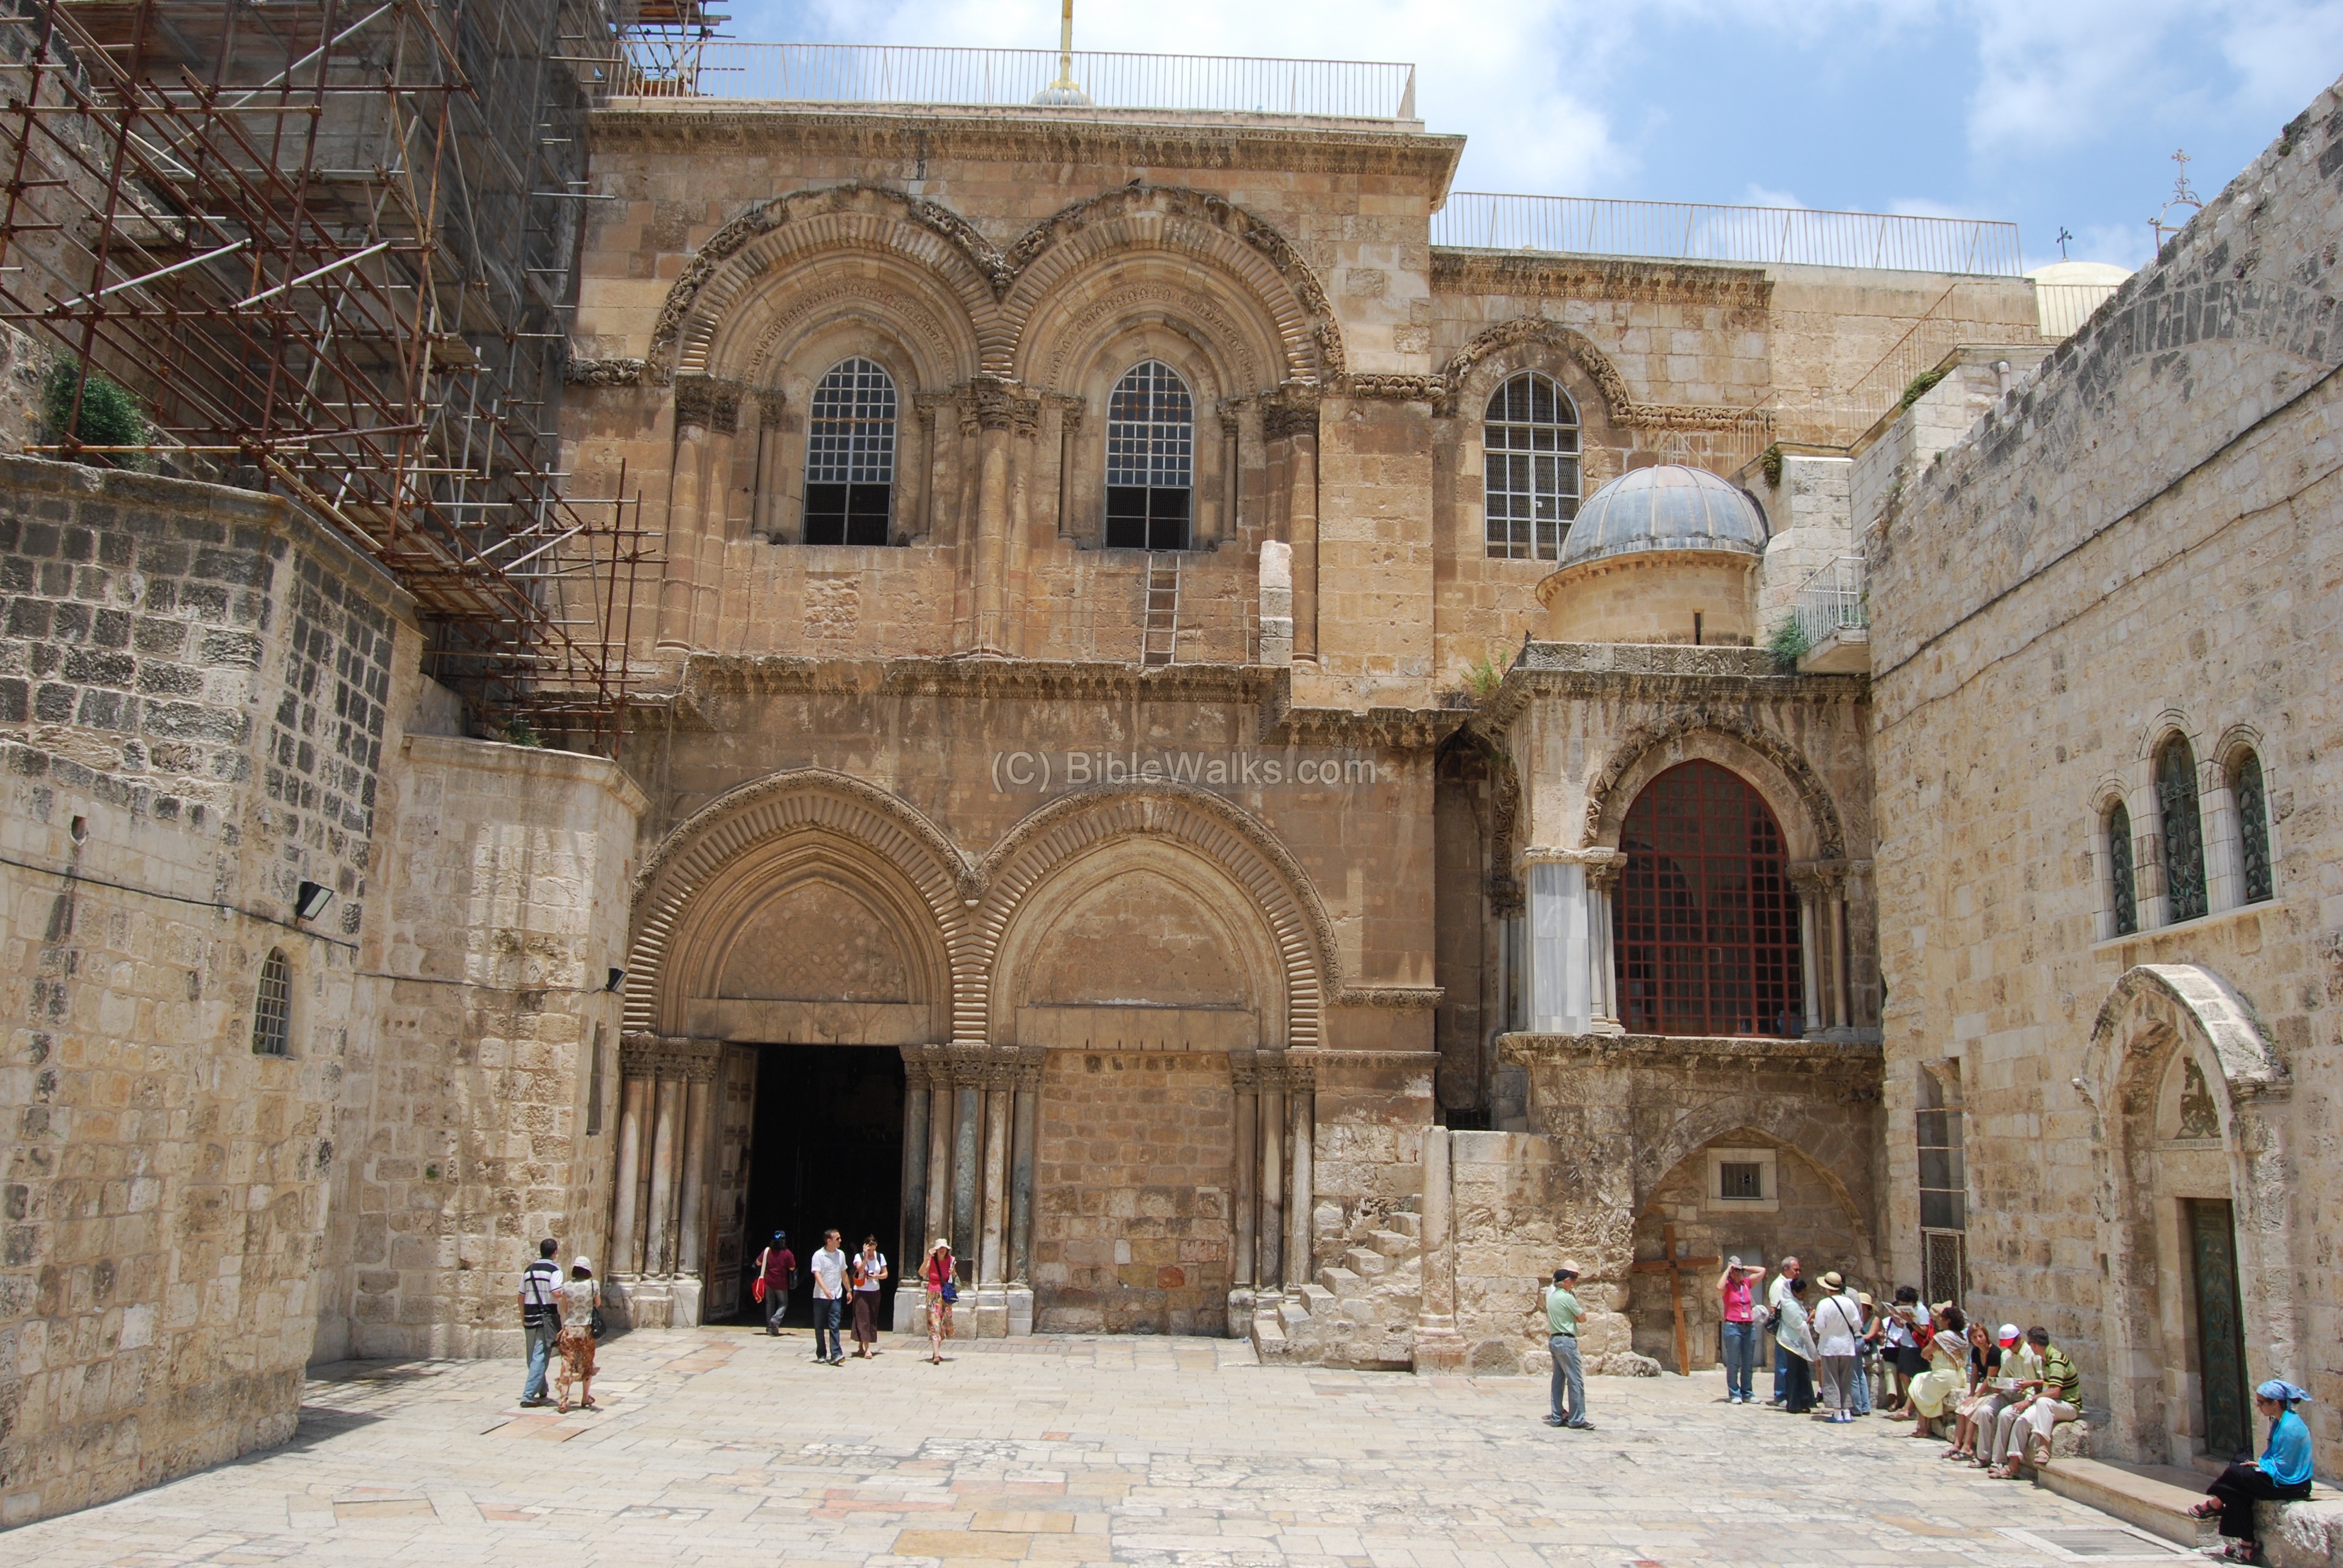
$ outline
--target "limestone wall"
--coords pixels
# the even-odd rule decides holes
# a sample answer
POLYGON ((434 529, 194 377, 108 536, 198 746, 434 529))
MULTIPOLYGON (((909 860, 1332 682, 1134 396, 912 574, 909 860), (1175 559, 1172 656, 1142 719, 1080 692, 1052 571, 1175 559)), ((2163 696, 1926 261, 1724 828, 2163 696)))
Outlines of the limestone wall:
POLYGON ((2335 1452, 2343 1376, 2331 1351, 2343 1324, 2328 1239, 2338 1231, 2334 1102, 2343 1070, 2334 1017, 2343 915, 2335 903, 2334 594, 2343 506, 2333 457, 2343 436, 2333 237, 2343 219, 2343 103, 2330 88, 2075 337, 1921 476, 1870 542, 1878 764, 1891 1252, 1899 1276, 1917 1267, 1914 1109, 1924 1063, 1956 1078, 1966 1102, 1969 1299, 1989 1315, 2045 1323, 2077 1354, 2088 1403, 2113 1407, 2110 1442, 2118 1455, 2187 1462, 2199 1388, 2188 1320, 2158 1322, 2191 1292, 2176 1217, 2188 1197, 2235 1203, 2250 1372, 2305 1382, 2322 1467, 2335 1452), (2152 752, 2175 733, 2191 742, 2215 876, 2208 915, 2162 928, 2164 864, 2152 752), (2200 1063, 2218 1116, 2220 1180, 2182 1175, 2146 1121, 2173 1050, 2200 1063), (2268 786, 2275 897, 2247 905, 2227 867, 2236 837, 2226 762, 2254 749, 2268 786), (2127 801, 2139 860, 2140 933, 2115 934, 2101 813, 2127 801), (2140 987, 2173 989, 2183 1001, 2141 1012, 2140 987))
POLYGON ((312 1276, 344 1135, 331 1113, 362 1047, 349 1027, 364 943, 381 917, 377 820, 419 647, 406 598, 377 570, 278 500, 205 486, 0 457, 0 991, 7 1037, 6 1245, 0 1258, 0 1512, 12 1523, 113 1495, 289 1436, 318 1305, 312 1276), (289 960, 291 996, 287 1054, 254 1053, 256 977, 272 948, 289 960), (305 879, 337 893, 319 918, 303 922, 292 905, 305 879))
POLYGON ((542 1236, 560 1240, 564 1256, 604 1257, 618 1083, 619 998, 607 987, 609 969, 624 967, 626 913, 642 794, 614 764, 599 759, 479 740, 415 735, 401 747, 381 874, 392 890, 368 950, 352 1031, 361 1039, 334 1113, 340 1149, 321 1271, 317 1358, 512 1354, 520 1345, 515 1281, 542 1236))

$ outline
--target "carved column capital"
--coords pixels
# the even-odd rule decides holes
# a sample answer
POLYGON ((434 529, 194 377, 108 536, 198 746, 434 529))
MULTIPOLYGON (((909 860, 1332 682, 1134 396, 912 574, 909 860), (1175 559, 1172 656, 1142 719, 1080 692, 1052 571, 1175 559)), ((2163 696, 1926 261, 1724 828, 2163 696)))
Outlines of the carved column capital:
POLYGON ((1271 441, 1305 437, 1314 440, 1319 433, 1319 394, 1316 387, 1300 383, 1287 382, 1262 400, 1263 439, 1271 441))
POLYGON ((1237 1050, 1229 1053, 1232 1091, 1241 1094, 1253 1094, 1259 1092, 1261 1079, 1257 1052, 1251 1050, 1237 1050))
POLYGON ((760 427, 768 430, 779 427, 784 421, 787 406, 786 394, 779 388, 763 388, 755 393, 760 427))
POLYGON ((674 385, 677 428, 691 427, 728 435, 737 432, 741 400, 746 388, 737 381, 705 376, 678 377, 674 385))
POLYGON ((980 377, 970 383, 977 425, 983 430, 1011 430, 1018 435, 1031 437, 1038 433, 1041 407, 1040 399, 1026 394, 1019 384, 993 377, 980 377))

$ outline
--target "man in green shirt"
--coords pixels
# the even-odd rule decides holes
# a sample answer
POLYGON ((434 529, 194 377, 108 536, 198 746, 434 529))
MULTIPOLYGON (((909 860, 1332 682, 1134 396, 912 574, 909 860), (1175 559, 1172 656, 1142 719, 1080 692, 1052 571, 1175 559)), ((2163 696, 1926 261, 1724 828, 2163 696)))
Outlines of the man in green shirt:
POLYGON ((1575 1264, 1566 1263, 1556 1270, 1544 1297, 1553 1363, 1551 1385, 1552 1406, 1546 1424, 1577 1430, 1593 1430, 1593 1423, 1586 1419, 1584 1387, 1577 1330, 1583 1309, 1572 1288, 1579 1275, 1575 1264))

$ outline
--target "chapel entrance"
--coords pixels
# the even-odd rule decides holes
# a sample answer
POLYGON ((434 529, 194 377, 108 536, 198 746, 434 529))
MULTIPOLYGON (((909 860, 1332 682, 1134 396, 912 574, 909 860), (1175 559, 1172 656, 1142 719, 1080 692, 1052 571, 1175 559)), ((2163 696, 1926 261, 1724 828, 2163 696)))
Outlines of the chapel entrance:
MULTIPOLYGON (((739 1267, 747 1276, 775 1230, 786 1231, 799 1264, 799 1287, 792 1296, 786 1322, 807 1326, 812 1322, 810 1259, 827 1228, 840 1231, 842 1249, 855 1251, 865 1235, 875 1235, 892 1271, 900 1267, 905 1241, 900 1236, 905 1073, 900 1052, 893 1047, 789 1044, 759 1046, 739 1267)), ((742 1285, 739 1321, 760 1321, 761 1312, 742 1285)), ((891 1327, 894 1281, 882 1290, 879 1322, 891 1327)))
POLYGON ((2206 1452, 2217 1458, 2247 1455, 2251 1445, 2246 1355, 2237 1265, 2236 1239, 2232 1205, 2228 1200, 2192 1199, 2185 1201, 2192 1298, 2195 1312, 2206 1452))

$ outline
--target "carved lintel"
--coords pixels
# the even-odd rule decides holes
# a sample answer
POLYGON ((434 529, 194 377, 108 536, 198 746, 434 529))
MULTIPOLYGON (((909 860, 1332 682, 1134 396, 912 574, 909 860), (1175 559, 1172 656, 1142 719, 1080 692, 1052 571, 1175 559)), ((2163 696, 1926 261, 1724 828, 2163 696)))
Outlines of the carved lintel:
POLYGON ((638 1031, 621 1036, 619 1063, 622 1079, 642 1078, 705 1082, 713 1081, 726 1044, 717 1040, 659 1036, 638 1031))
POLYGON ((1438 403, 1445 397, 1446 388, 1440 376, 1417 374, 1353 374, 1344 380, 1343 388, 1347 395, 1359 398, 1408 402, 1438 403))

